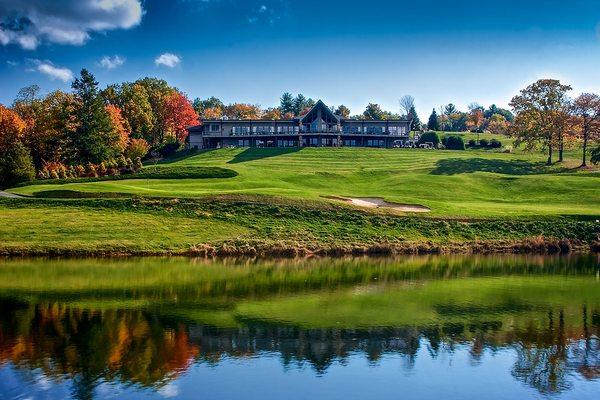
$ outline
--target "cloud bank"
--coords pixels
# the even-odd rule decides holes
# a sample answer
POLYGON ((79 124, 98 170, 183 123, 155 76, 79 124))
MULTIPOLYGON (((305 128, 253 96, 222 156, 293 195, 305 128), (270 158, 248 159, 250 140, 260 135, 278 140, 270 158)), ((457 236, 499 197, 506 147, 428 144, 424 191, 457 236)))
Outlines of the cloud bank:
POLYGON ((170 53, 167 52, 162 54, 156 58, 154 62, 158 66, 165 66, 170 68, 174 68, 176 66, 181 63, 181 58, 178 56, 174 54, 170 53))
POLYGON ((90 33, 119 29, 128 29, 139 24, 142 18, 143 12, 141 0, 0 0, 0 44, 4 45, 15 44, 27 50, 34 50, 44 41, 60 44, 71 45, 80 45, 86 42, 90 37, 90 33))

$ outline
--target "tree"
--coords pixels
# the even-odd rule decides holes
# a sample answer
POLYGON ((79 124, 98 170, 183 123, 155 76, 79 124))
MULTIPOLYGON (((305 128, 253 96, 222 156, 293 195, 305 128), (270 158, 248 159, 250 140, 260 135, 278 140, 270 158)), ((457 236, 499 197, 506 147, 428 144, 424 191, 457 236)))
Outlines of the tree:
POLYGON ((221 116, 225 106, 221 100, 213 96, 205 100, 201 100, 200 98, 196 98, 193 103, 193 106, 198 115, 205 120, 204 113, 208 110, 220 110, 221 116))
POLYGON ((109 158, 117 156, 119 152, 118 145, 120 139, 118 134, 113 128, 111 119, 104 106, 104 102, 98 91, 98 83, 89 71, 82 69, 80 77, 75 79, 72 84, 76 101, 74 116, 77 120, 77 126, 71 138, 77 152, 76 157, 80 163, 88 162, 99 163, 109 158))
POLYGON ((199 124, 198 115, 190 102, 186 96, 178 91, 175 91, 165 98, 164 113, 165 129, 169 134, 173 134, 181 144, 185 143, 188 133, 187 128, 191 126, 199 124))
POLYGON ((451 103, 445 106, 444 107, 444 114, 448 116, 450 116, 450 115, 458 112, 458 110, 454 104, 451 103))
POLYGON ((152 129, 147 138, 147 139, 151 145, 156 146, 162 144, 164 140, 169 128, 166 123, 165 116, 166 118, 165 102, 166 98, 172 94, 176 89, 168 85, 168 83, 161 79, 147 77, 136 81, 135 84, 141 85, 145 90, 148 96, 148 101, 152 110, 153 120, 154 123, 152 129))
POLYGON ((429 130, 435 131, 439 131, 439 126, 437 113, 435 109, 433 109, 432 112, 429 117, 427 126, 429 130))
POLYGON ((293 113, 295 112, 295 102, 293 97, 289 92, 285 92, 282 96, 280 100, 280 109, 282 114, 293 113))
POLYGON ((255 105, 239 103, 235 103, 229 105, 225 107, 224 113, 228 118, 235 119, 245 120, 256 119, 261 119, 262 111, 259 106, 255 105))
POLYGON ((220 108, 205 108, 200 116, 201 119, 206 120, 215 120, 219 119, 223 117, 223 112, 224 110, 220 108))
POLYGON ((279 108, 270 108, 266 110, 265 110, 262 116, 263 119, 268 120, 281 120, 282 118, 281 112, 279 108))
POLYGON ((315 101, 311 99, 306 99, 304 95, 300 94, 298 94, 296 98, 294 100, 294 106, 293 108, 294 116, 304 115, 302 114, 308 109, 313 107, 315 103, 315 101))
POLYGON ((484 117, 487 119, 491 118, 494 114, 498 114, 501 115, 505 118, 507 122, 512 122, 514 118, 514 115, 508 110, 501 108, 497 107, 494 103, 488 109, 484 111, 484 117))
POLYGON ((567 92, 571 90, 570 86, 561 84, 559 80, 541 79, 526 88, 511 100, 510 104, 516 115, 511 128, 511 134, 515 139, 515 144, 525 143, 526 149, 532 150, 539 144, 548 151, 547 165, 552 164, 553 148, 558 142, 569 116, 567 92))
POLYGON ((343 105, 341 105, 337 107, 334 113, 335 114, 342 117, 343 118, 349 118, 351 112, 349 108, 343 105))
POLYGON ((121 112, 128 124, 132 137, 139 138, 143 138, 147 140, 152 140, 156 121, 148 92, 142 84, 136 83, 124 83, 118 95, 120 101, 116 104, 121 108, 121 112))
POLYGON ((385 113, 378 104, 370 103, 369 103, 363 113, 363 116, 367 119, 377 120, 381 120, 385 119, 385 113))
POLYGON ((582 142, 582 162, 581 167, 586 167, 586 154, 589 140, 600 140, 600 97, 596 94, 584 93, 577 97, 572 104, 572 111, 576 119, 582 142))
POLYGON ((35 178, 35 171, 29 150, 22 144, 23 134, 26 128, 26 124, 20 116, 15 112, 1 105, 0 106, 0 187, 6 187, 11 186, 19 182, 35 178))
POLYGON ((465 146, 464 141, 462 137, 457 135, 451 135, 443 138, 442 142, 446 148, 446 149, 453 150, 465 150, 465 146))
POLYGON ((507 121, 503 115, 499 114, 493 114, 488 120, 486 129, 491 133, 496 134, 506 134, 509 125, 507 121))
POLYGON ((484 112, 483 112, 482 108, 478 107, 473 107, 467 117, 466 126, 470 130, 479 132, 483 130, 483 126, 485 122, 484 112))
POLYGON ((414 102, 415 100, 413 96, 409 95, 404 95, 404 96, 400 98, 399 103, 401 112, 403 112, 403 114, 407 116, 410 114, 411 110, 414 110, 414 102))
POLYGON ((143 139, 134 139, 136 138, 130 140, 127 148, 125 151, 125 155, 129 158, 133 160, 145 157, 148 152, 150 148, 149 144, 143 139))
POLYGON ((106 110, 109 115, 114 135, 119 138, 117 143, 114 145, 119 149, 119 153, 123 153, 128 145, 130 133, 130 129, 127 122, 123 117, 121 113, 121 109, 113 104, 109 104, 105 106, 106 110))
POLYGON ((421 122, 418 116, 415 107, 413 106, 415 105, 411 106, 407 115, 408 119, 412 120, 411 126, 411 130, 416 131, 421 129, 421 122))

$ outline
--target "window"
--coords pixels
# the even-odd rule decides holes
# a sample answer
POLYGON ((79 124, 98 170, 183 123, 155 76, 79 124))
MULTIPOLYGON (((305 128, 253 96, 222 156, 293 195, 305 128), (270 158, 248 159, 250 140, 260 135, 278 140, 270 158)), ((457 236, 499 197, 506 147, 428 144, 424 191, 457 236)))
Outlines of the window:
POLYGON ((402 126, 398 125, 388 126, 389 134, 392 135, 405 135, 407 130, 407 127, 403 125, 402 126))
POLYGON ((365 128, 365 133, 372 134, 383 134, 385 130, 385 126, 377 125, 367 125, 365 128))
POLYGON ((250 140, 248 139, 241 139, 239 140, 238 141, 238 146, 241 147, 250 147, 250 140))
POLYGON ((385 147, 385 141, 383 140, 374 139, 370 139, 368 140, 367 141, 367 147, 385 147))
POLYGON ((233 126, 232 129, 232 134, 237 135, 249 135, 250 133, 250 127, 246 126, 233 126))
POLYGON ((344 139, 343 144, 344 142, 344 146, 351 147, 356 147, 357 145, 357 143, 355 139, 344 139))
POLYGON ((294 140, 278 140, 277 142, 277 146, 280 147, 295 147, 297 146, 297 142, 294 140))
POLYGON ((309 141, 309 146, 318 146, 319 144, 319 139, 317 138, 310 138, 309 141))
POLYGON ((344 133, 353 134, 355 134, 360 133, 361 130, 361 126, 359 125, 344 125, 343 130, 344 133))
POLYGON ((209 127, 209 131, 212 132, 216 132, 220 131, 220 126, 217 124, 210 124, 209 127))

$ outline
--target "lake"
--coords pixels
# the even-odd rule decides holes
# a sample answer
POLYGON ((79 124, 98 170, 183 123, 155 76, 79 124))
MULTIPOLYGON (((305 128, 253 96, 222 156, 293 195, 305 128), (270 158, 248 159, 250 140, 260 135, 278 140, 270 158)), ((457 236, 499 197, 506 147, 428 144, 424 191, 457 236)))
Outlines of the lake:
POLYGON ((107 399, 126 398, 287 399, 526 399, 599 399, 600 393, 600 262, 597 255, 559 257, 510 255, 506 256, 421 256, 393 258, 235 259, 213 260, 182 258, 64 259, 0 259, 0 399, 107 399))

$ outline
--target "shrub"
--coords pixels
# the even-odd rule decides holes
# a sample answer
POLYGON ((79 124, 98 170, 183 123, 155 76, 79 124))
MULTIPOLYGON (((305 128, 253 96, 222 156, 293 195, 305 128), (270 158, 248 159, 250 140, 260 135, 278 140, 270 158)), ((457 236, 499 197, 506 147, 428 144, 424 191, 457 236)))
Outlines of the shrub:
POLYGON ((61 164, 57 169, 58 174, 61 179, 68 179, 67 170, 65 166, 61 164))
POLYGON ((479 144, 480 146, 485 148, 489 147, 489 143, 487 139, 481 139, 479 142, 479 144))
POLYGON ((51 170, 50 173, 50 179, 54 179, 58 180, 59 178, 59 176, 56 170, 51 170))
POLYGON ((597 164, 600 163, 600 146, 598 146, 591 151, 591 155, 590 160, 593 164, 597 164))
POLYGON ((146 156, 150 148, 150 147, 146 140, 142 139, 131 139, 128 146, 125 151, 125 155, 131 159, 135 159, 138 157, 142 158, 146 156))
POLYGON ((47 167, 43 167, 42 170, 39 171, 38 175, 38 179, 49 179, 50 175, 50 172, 47 167))
POLYGON ((128 168, 130 172, 134 172, 134 166, 133 162, 131 158, 128 158, 126 159, 127 163, 127 170, 128 168))
POLYGON ((98 174, 99 176, 103 176, 107 175, 107 168, 105 163, 103 162, 101 163, 100 163, 97 169, 98 174))
POLYGON ((502 147, 502 143, 499 140, 495 139, 491 139, 489 143, 489 146, 492 148, 500 148, 502 147))
POLYGON ((453 135, 445 138, 444 144, 446 148, 446 149, 453 150, 465 150, 465 146, 463 138, 459 136, 453 135))
POLYGON ((439 134, 438 136, 437 132, 431 131, 427 131, 420 136, 418 143, 421 144, 426 143, 428 142, 433 143, 434 147, 437 147, 439 145, 440 141, 439 134))
POLYGON ((476 147, 477 145, 476 140, 472 139, 471 138, 468 142, 468 147, 476 147))
POLYGON ((85 174, 85 168, 81 165, 77 165, 75 168, 76 176, 81 177, 83 177, 85 174))
POLYGON ((96 168, 93 163, 88 163, 87 166, 86 171, 88 176, 91 177, 98 177, 97 171, 96 168))
POLYGON ((127 164, 126 162, 126 158, 122 155, 117 159, 117 167, 120 168, 126 168, 127 164))
POLYGON ((0 187, 8 187, 20 182, 33 180, 35 177, 35 170, 30 152, 24 145, 18 142, 2 151, 0 154, 0 187))
POLYGON ((143 166, 142 162, 140 157, 137 157, 134 164, 134 169, 136 172, 141 170, 143 166))

